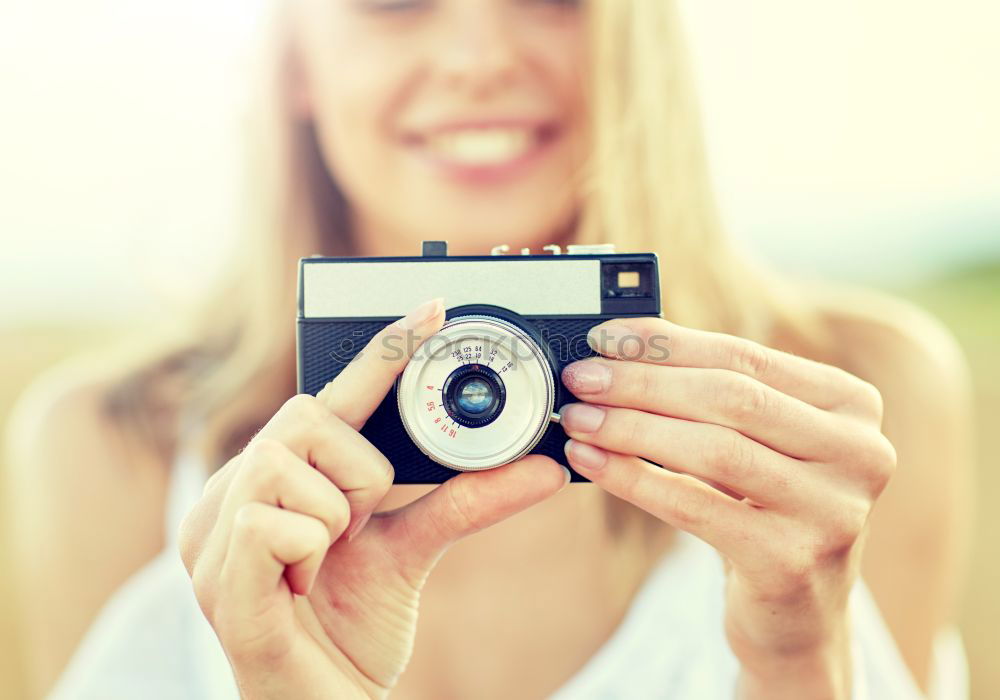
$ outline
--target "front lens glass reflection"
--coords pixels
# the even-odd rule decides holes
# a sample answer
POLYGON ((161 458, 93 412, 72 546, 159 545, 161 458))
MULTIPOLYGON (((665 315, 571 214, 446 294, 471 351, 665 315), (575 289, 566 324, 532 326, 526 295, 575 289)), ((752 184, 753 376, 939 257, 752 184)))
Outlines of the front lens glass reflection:
POLYGON ((478 379, 472 379, 463 384, 457 396, 457 402, 460 408, 468 413, 477 415, 482 413, 489 409, 493 400, 493 393, 491 388, 487 382, 477 378, 478 379))

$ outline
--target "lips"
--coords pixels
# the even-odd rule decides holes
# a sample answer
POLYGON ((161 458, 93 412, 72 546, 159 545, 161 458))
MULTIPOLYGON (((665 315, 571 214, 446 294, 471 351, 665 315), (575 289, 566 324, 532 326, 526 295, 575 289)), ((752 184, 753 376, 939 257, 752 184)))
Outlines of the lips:
POLYGON ((430 156, 459 165, 478 167, 497 166, 517 160, 523 157, 539 144, 540 136, 537 129, 523 128, 477 128, 445 131, 432 135, 424 141, 424 148, 430 156))
POLYGON ((413 149, 427 162, 453 177, 475 180, 493 180, 515 176, 537 159, 557 136, 558 130, 551 122, 510 122, 500 122, 452 125, 410 134, 405 140, 407 145, 413 149))

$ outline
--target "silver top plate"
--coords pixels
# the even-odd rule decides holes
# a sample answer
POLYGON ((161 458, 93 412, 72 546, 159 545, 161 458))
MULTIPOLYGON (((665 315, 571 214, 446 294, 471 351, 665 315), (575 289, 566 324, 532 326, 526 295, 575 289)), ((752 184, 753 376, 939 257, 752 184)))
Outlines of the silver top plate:
POLYGON ((452 261, 360 262, 316 262, 303 264, 303 317, 308 318, 401 317, 423 301, 443 296, 447 308, 471 304, 496 305, 524 315, 580 315, 601 313, 601 276, 600 259, 573 260, 562 257, 557 260, 452 261))

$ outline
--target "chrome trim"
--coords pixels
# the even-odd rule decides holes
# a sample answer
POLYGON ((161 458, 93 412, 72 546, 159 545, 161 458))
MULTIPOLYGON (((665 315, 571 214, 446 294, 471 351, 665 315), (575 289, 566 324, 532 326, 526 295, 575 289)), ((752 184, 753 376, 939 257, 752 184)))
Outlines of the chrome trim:
MULTIPOLYGON (((555 401, 555 384, 552 370, 543 351, 525 331, 506 321, 488 316, 476 315, 456 318, 446 323, 439 333, 427 339, 424 343, 446 343, 442 350, 430 356, 416 357, 408 363, 396 386, 397 407, 403 426, 412 442, 431 460, 457 471, 480 471, 504 465, 527 455, 541 440, 550 424, 555 401), (481 456, 461 459, 457 449, 449 451, 440 441, 439 431, 419 422, 424 416, 425 397, 419 395, 424 387, 435 386, 438 374, 445 376, 452 370, 445 365, 428 377, 429 361, 452 357, 448 351, 454 343, 466 341, 470 338, 482 339, 498 348, 507 338, 522 344, 530 351, 527 358, 515 357, 520 366, 515 372, 527 371, 521 383, 516 385, 508 380, 522 375, 511 374, 504 385, 508 393, 504 416, 482 428, 455 428, 464 436, 475 430, 473 441, 460 443, 465 450, 481 448, 481 456), (535 388, 542 399, 542 405, 534 406, 512 404, 512 390, 515 386, 519 390, 535 388), (507 435, 502 432, 512 428, 515 434, 507 435)), ((439 406, 431 412, 441 411, 446 416, 443 407, 439 406)))
POLYGON ((567 246, 566 251, 567 255, 594 255, 615 254, 615 245, 610 243, 602 244, 572 244, 567 246))

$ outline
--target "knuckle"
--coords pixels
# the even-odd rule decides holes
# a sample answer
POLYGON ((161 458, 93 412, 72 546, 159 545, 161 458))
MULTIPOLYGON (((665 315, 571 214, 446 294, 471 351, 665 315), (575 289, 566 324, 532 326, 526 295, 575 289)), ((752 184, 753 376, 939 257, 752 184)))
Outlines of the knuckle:
POLYGON ((328 531, 327 536, 337 537, 346 530, 350 522, 351 516, 351 507, 345 496, 338 489, 337 494, 332 497, 327 519, 328 531))
POLYGON ((677 488, 670 499, 670 512, 675 525, 683 529, 697 528, 708 519, 711 506, 711 499, 708 493, 692 484, 681 488, 677 488))
POLYGON ((845 552, 844 545, 833 547, 826 544, 829 536, 820 531, 808 530, 796 523, 791 541, 788 537, 772 537, 761 542, 762 551, 767 562, 766 569, 767 573, 760 588, 756 593, 761 600, 769 603, 796 601, 815 598, 818 593, 817 587, 822 585, 822 570, 830 562, 834 552, 845 552))
POLYGON ((275 634, 270 630, 258 630, 248 627, 243 615, 238 611, 226 609, 223 614, 218 614, 214 626, 218 636, 222 641, 227 655, 234 667, 253 667, 277 672, 287 659, 292 647, 292 640, 285 635, 275 634))
POLYGON ((856 499, 838 508, 835 513, 826 520, 822 533, 817 542, 817 555, 824 558, 841 554, 846 550, 854 546, 864 529, 867 522, 870 509, 869 504, 861 499, 856 499))
POLYGON ((631 453, 641 450, 641 445, 645 444, 647 436, 641 424, 637 413, 631 412, 620 413, 612 410, 608 415, 614 415, 618 418, 612 425, 613 432, 617 434, 616 443, 620 441, 620 445, 631 453))
POLYGON ((312 424, 321 422, 328 418, 329 410, 319 399, 309 394, 301 393, 293 396, 286 401, 279 410, 281 414, 299 421, 304 421, 312 424))
POLYGON ((871 492, 876 496, 882 492, 894 474, 897 466, 897 458, 894 446, 880 431, 867 425, 854 433, 855 439, 845 440, 839 458, 850 466, 850 472, 859 483, 870 487, 871 492))
POLYGON ((753 379, 747 378, 743 375, 735 375, 722 382, 720 399, 724 413, 738 422, 742 423, 765 414, 770 407, 768 394, 765 385, 753 379))
POLYGON ((884 401, 880 390, 873 384, 861 379, 855 378, 856 380, 853 392, 854 402, 861 407, 877 421, 880 423, 883 417, 884 411, 884 401))
POLYGON ((455 529, 460 532, 480 530, 482 526, 472 502, 473 498, 468 481, 454 479, 448 482, 451 486, 448 490, 451 508, 451 514, 454 519, 455 529))
POLYGON ((713 475, 722 477, 723 482, 727 480, 731 483, 742 479, 753 470, 753 453, 747 440, 739 433, 727 430, 711 443, 706 462, 713 475))
POLYGON ((637 374, 637 383, 640 394, 645 400, 647 404, 652 404, 659 400, 663 392, 659 378, 659 373, 654 371, 656 367, 649 365, 640 365, 637 374))
POLYGON ((395 471, 391 462, 384 457, 380 457, 379 462, 381 466, 381 469, 379 473, 379 479, 378 486, 382 489, 386 490, 393 485, 395 477, 395 471))
MULTIPOLYGON (((315 518, 311 518, 307 536, 310 541, 303 543, 307 552, 317 553, 321 553, 328 549, 333 539, 333 534, 327 524, 320 520, 315 518)), ((342 521, 344 527, 335 532, 342 532, 346 526, 349 519, 349 510, 345 518, 343 514, 338 514, 338 521, 342 521)))
POLYGON ((779 595, 783 597, 790 596, 808 587, 818 563, 818 559, 814 547, 803 545, 781 553, 775 560, 775 569, 781 582, 779 595))
POLYGON ((258 437, 252 441, 244 452, 244 456, 251 462, 273 463, 284 457, 287 451, 286 445, 275 439, 266 437, 258 437))
POLYGON ((640 496, 642 491, 647 487, 648 483, 644 476, 644 470, 636 467, 634 461, 627 458, 620 463, 620 468, 615 470, 613 489, 615 495, 631 500, 640 496))
POLYGON ((734 448, 734 457, 723 463, 719 468, 719 481, 732 487, 738 491, 747 486, 754 473, 754 453, 750 445, 738 437, 735 441, 741 446, 734 448))
POLYGON ((875 490, 876 495, 882 492, 888 484, 897 469, 897 452, 889 439, 879 432, 874 437, 870 442, 868 448, 868 457, 866 461, 866 470, 875 490))
POLYGON ((234 515, 233 528, 233 537, 244 542, 258 542, 264 539, 265 531, 263 516, 264 505, 258 502, 250 502, 239 507, 234 515))
POLYGON ((361 471, 366 474, 366 490, 380 492, 388 489, 394 482, 395 470, 391 462, 377 449, 372 449, 364 459, 364 467, 361 471))
POLYGON ((275 488, 284 477, 284 470, 279 466, 286 453, 286 449, 283 444, 271 439, 262 439, 253 443, 248 451, 248 458, 242 466, 240 476, 243 481, 249 483, 254 490, 265 490, 275 488))
POLYGON ((239 453, 237 456, 230 460, 227 464, 211 473, 211 474, 204 484, 202 491, 202 496, 204 496, 210 492, 215 485, 221 479, 224 472, 231 468, 231 463, 239 460, 239 453))
POLYGON ((744 339, 734 338, 729 350, 731 366, 741 373, 746 374, 754 378, 761 378, 767 375, 770 368, 771 360, 768 350, 758 343, 744 339))

